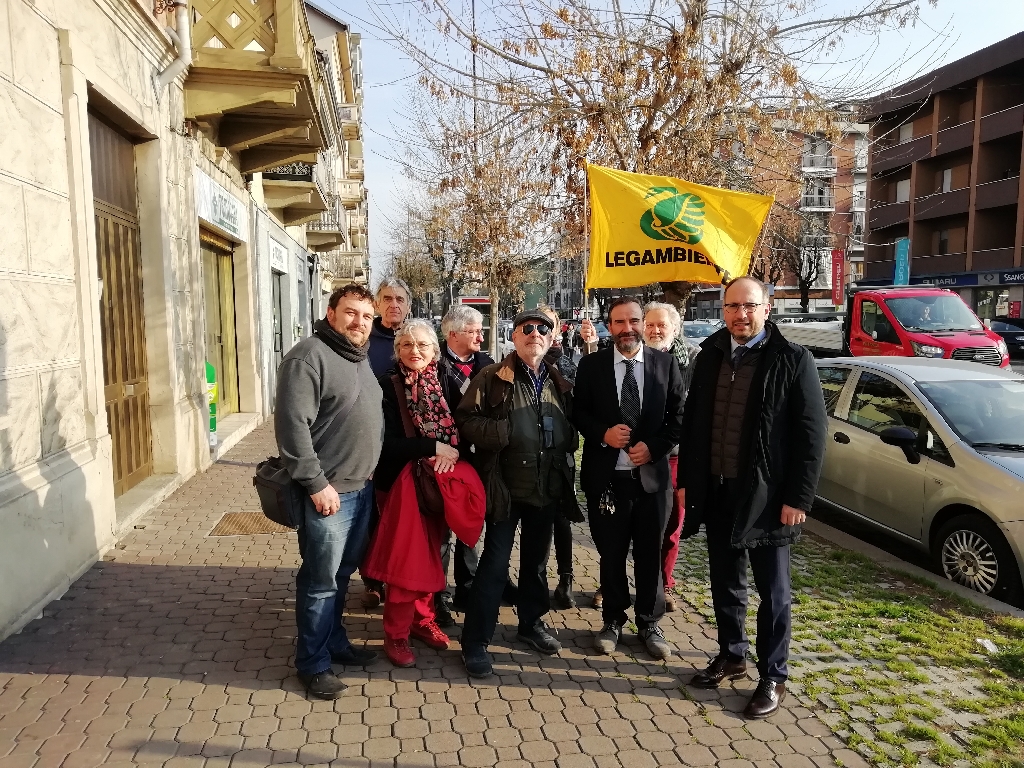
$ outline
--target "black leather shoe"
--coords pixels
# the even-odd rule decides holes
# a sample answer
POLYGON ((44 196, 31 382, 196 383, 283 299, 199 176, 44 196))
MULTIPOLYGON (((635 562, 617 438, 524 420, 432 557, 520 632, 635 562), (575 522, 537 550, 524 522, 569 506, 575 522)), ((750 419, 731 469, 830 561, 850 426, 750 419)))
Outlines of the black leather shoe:
POLYGON ((743 713, 745 718, 754 720, 768 718, 777 711, 786 693, 786 686, 784 682, 776 682, 761 678, 755 691, 743 713))
POLYGON ((340 653, 332 653, 331 658, 332 662, 343 665, 350 666, 364 666, 374 661, 378 658, 378 654, 371 650, 364 648, 360 648, 350 645, 348 649, 340 653))
POLYGON ((508 580, 503 590, 502 599, 506 604, 513 606, 518 606, 518 586, 510 580, 508 580))
POLYGON ((463 658, 466 669, 470 677, 477 678, 484 678, 493 675, 493 669, 490 655, 484 646, 470 646, 463 649, 463 658))
POLYGON ((733 661, 724 654, 719 654, 705 670, 694 675, 689 684, 693 687, 705 689, 714 689, 719 687, 724 679, 738 679, 746 676, 746 660, 733 661))
POLYGON ((543 654, 550 655, 557 653, 561 648, 559 641, 546 631, 546 627, 542 622, 538 622, 536 626, 531 629, 527 630, 520 629, 516 637, 521 640, 538 652, 543 654))
POLYGON ((336 699, 342 696, 347 687, 330 669, 313 675, 297 674, 309 694, 322 699, 336 699))
POLYGON ((576 604, 573 594, 573 574, 572 573, 561 574, 559 582, 551 597, 551 607, 556 609, 563 610, 575 608, 576 604))
POLYGON ((453 627, 456 623, 453 617, 447 601, 443 600, 438 600, 435 606, 435 620, 438 626, 442 628, 453 627))

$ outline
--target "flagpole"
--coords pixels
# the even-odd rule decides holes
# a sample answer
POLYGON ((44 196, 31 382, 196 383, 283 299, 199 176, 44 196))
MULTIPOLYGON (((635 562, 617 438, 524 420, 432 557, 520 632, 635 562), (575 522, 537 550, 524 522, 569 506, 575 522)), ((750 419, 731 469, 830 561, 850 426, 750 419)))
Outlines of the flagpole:
POLYGON ((586 160, 584 160, 584 168, 585 172, 584 185, 584 199, 583 214, 585 226, 585 248, 584 271, 584 307, 585 315, 589 320, 589 289, 587 281, 589 274, 590 244, 591 233, 589 211, 589 175, 586 160))

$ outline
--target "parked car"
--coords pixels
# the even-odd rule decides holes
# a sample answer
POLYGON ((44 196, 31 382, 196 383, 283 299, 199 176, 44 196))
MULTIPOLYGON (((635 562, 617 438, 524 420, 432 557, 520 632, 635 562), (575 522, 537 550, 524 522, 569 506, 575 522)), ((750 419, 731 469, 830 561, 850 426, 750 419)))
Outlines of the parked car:
POLYGON ((1015 358, 1024 357, 1024 318, 1014 318, 1002 316, 993 318, 990 322, 989 329, 1000 336, 1006 344, 1010 357, 1015 358))
POLYGON ((513 329, 511 321, 500 320, 497 330, 497 354, 491 356, 499 362, 515 349, 511 337, 513 329))
POLYGON ((1019 603, 1024 596, 1021 579, 1024 550, 1024 376, 1005 369, 968 362, 916 358, 866 357, 819 360, 817 365, 828 414, 828 443, 817 498, 828 507, 855 517, 930 554, 938 571, 951 580, 1008 602, 1019 603))
POLYGON ((699 345, 707 337, 711 335, 721 328, 723 324, 719 321, 699 320, 691 320, 683 322, 683 337, 699 345))
POLYGON ((846 311, 842 321, 781 324, 779 329, 788 340, 806 347, 819 356, 883 356, 941 358, 979 362, 994 366, 1009 367, 1008 347, 999 335, 985 328, 976 315, 958 294, 946 289, 924 286, 890 286, 853 289, 847 299, 846 311))
POLYGON ((598 337, 598 348, 603 349, 612 345, 613 341, 612 335, 603 321, 595 321, 593 324, 598 337))

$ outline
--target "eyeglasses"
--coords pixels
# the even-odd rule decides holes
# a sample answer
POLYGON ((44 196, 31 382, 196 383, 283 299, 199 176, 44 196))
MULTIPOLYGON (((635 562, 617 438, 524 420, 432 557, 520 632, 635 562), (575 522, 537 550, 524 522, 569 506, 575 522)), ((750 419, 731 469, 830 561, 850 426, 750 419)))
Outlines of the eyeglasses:
POLYGON ((482 330, 478 329, 479 330, 464 330, 459 332, 461 333, 470 336, 474 337, 478 336, 482 338, 484 334, 482 330))
POLYGON ((402 351, 410 351, 414 348, 422 352, 432 349, 432 344, 429 342, 402 342, 399 346, 402 351))
POLYGON ((726 312, 734 313, 742 310, 747 313, 752 313, 758 308, 766 305, 763 303, 728 303, 723 305, 726 312))
POLYGON ((531 335, 536 331, 542 336, 546 336, 551 330, 548 326, 540 324, 525 324, 520 327, 525 335, 531 335))

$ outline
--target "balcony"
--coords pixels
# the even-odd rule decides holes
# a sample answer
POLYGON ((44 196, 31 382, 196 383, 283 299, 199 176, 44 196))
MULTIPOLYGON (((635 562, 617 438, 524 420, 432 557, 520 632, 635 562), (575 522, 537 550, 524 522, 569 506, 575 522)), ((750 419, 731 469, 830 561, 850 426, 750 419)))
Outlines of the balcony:
POLYGON ((1014 265, 1014 253, 1015 249, 1012 245, 1008 247, 998 248, 974 251, 972 255, 972 269, 976 271, 980 271, 1012 269, 1014 265))
POLYGON ((303 224, 320 218, 321 214, 329 209, 327 197, 329 193, 324 189, 315 165, 300 162, 287 165, 272 167, 263 172, 262 182, 264 201, 268 209, 280 211, 280 219, 285 226, 293 226, 303 224))
POLYGON ((994 181, 978 185, 976 189, 976 209, 982 209, 1013 205, 1018 203, 1019 177, 1011 177, 1011 178, 994 181))
POLYGON ((936 149, 936 156, 956 151, 973 146, 974 126, 974 120, 966 122, 938 131, 936 149))
POLYGON ((876 174, 915 162, 929 156, 932 148, 932 136, 927 135, 902 143, 883 146, 874 152, 872 156, 872 173, 876 174))
POLYGON ((365 232, 366 226, 366 215, 362 213, 357 213, 350 211, 348 213, 348 219, 349 231, 354 234, 357 233, 365 232))
POLYGON ((248 174, 295 162, 316 163, 316 150, 323 146, 323 122, 316 98, 321 89, 319 68, 315 65, 312 39, 301 0, 191 0, 193 64, 185 84, 184 116, 199 123, 212 135, 218 134, 218 144, 239 155, 241 172, 248 174))
POLYGON ((310 250, 320 253, 332 251, 342 247, 346 241, 345 220, 342 205, 340 199, 337 195, 329 195, 328 210, 322 212, 318 218, 306 222, 306 235, 307 245, 310 250))
POLYGON ((909 219, 909 202, 899 202, 870 207, 868 211, 868 228, 873 231, 900 224, 906 223, 909 219))
POLYGON ((967 213, 970 199, 970 189, 965 188, 938 193, 915 199, 915 221, 930 219, 967 213))
POLYGON ((339 116, 342 126, 342 135, 345 140, 352 140, 360 138, 360 115, 361 109, 359 105, 353 104, 341 105, 338 110, 339 116))
POLYGON ((352 140, 347 142, 348 174, 349 176, 362 179, 364 170, 363 159, 363 148, 361 140, 352 140))
POLYGON ((343 203, 346 207, 354 207, 363 201, 363 185, 357 181, 343 181, 338 183, 338 188, 341 199, 343 203))
POLYGON ((818 193, 806 193, 801 196, 801 209, 808 211, 833 211, 835 207, 834 203, 834 199, 831 193, 826 193, 822 194, 818 193))
POLYGON ((1024 103, 986 116, 982 118, 980 138, 982 142, 989 141, 1022 132, 1024 128, 1024 103))
POLYGON ((817 175, 833 175, 836 173, 837 165, 836 157, 831 155, 811 154, 806 154, 802 156, 801 167, 802 174, 817 175))
POLYGON ((912 257, 911 274, 916 275, 948 274, 966 271, 966 253, 955 253, 951 254, 940 254, 912 257))

